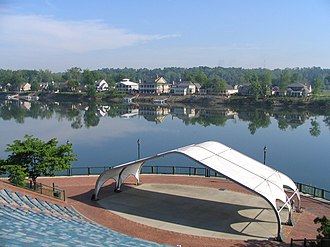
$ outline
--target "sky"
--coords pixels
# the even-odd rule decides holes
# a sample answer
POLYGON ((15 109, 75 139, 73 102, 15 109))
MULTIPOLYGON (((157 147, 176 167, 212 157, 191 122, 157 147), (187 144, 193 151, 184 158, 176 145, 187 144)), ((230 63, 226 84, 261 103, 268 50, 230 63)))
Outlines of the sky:
POLYGON ((330 0, 164 0, 43 0, 0 0, 0 69, 48 69, 54 72, 61 72, 73 67, 79 67, 83 69, 120 68, 146 68, 183 67, 187 68, 199 66, 218 67, 266 68, 273 69, 279 68, 314 67, 330 68, 330 0))

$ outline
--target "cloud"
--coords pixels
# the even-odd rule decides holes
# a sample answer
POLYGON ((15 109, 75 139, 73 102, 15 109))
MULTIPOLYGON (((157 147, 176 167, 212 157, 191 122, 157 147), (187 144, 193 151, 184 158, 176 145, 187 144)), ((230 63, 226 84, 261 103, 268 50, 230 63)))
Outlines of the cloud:
POLYGON ((52 17, 47 16, 27 15, 3 15, 0 24, 0 46, 8 48, 31 51, 38 51, 63 52, 82 53, 101 50, 110 50, 130 46, 141 43, 175 37, 178 35, 164 35, 156 34, 152 35, 135 33, 128 30, 111 27, 100 20, 67 21, 57 20, 52 17))

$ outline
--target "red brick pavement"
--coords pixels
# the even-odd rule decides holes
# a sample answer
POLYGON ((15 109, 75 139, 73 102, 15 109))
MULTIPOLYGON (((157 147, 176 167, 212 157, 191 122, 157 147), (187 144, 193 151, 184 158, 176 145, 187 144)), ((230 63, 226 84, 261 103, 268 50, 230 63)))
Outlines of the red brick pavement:
MULTIPOLYGON (((294 227, 288 226, 283 226, 284 236, 287 242, 279 243, 274 241, 246 240, 246 241, 195 236, 158 229, 127 220, 99 206, 98 203, 90 200, 91 198, 97 177, 95 176, 83 177, 65 177, 39 178, 38 181, 50 185, 54 183, 58 186, 66 191, 67 199, 66 203, 72 206, 78 211, 89 219, 111 229, 131 236, 140 238, 151 241, 175 246, 179 244, 183 247, 190 246, 234 246, 238 247, 243 246, 287 246, 291 238, 297 239, 300 238, 314 238, 317 234, 316 228, 319 227, 312 222, 315 217, 324 215, 330 218, 330 204, 321 202, 312 198, 302 197, 302 213, 294 213, 294 220, 296 224, 294 227)), ((251 193, 238 185, 225 179, 197 177, 179 176, 151 175, 141 175, 141 183, 163 183, 202 186, 247 193, 251 193)), ((114 186, 113 181, 109 181, 103 186, 98 197, 103 198, 112 195, 114 186)), ((134 179, 130 179, 122 187, 123 191, 134 185, 134 179)), ((43 197, 38 194, 33 196, 43 197)), ((0 183, 2 189, 3 183, 0 183)))

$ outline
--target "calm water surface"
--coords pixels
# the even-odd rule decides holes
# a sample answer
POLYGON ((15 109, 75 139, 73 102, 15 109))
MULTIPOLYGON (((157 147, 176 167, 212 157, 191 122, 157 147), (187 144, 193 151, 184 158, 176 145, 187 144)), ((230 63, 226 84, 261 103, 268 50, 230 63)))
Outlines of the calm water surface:
MULTIPOLYGON (((263 163, 263 148, 267 145, 266 164, 290 176, 294 180, 330 190, 330 116, 318 115, 307 112, 269 112, 265 110, 246 111, 222 109, 200 109, 185 107, 105 105, 85 104, 65 104, 53 103, 49 104, 24 102, 0 102, 0 157, 7 158, 5 151, 6 145, 16 139, 23 139, 25 133, 46 140, 56 137, 60 143, 71 142, 78 159, 73 166, 112 166, 131 161, 137 158, 137 139, 141 140, 141 158, 187 145, 212 140, 220 142, 237 150, 263 163)), ((150 161, 149 165, 164 165, 193 166, 198 164, 176 154, 168 157, 150 161)))

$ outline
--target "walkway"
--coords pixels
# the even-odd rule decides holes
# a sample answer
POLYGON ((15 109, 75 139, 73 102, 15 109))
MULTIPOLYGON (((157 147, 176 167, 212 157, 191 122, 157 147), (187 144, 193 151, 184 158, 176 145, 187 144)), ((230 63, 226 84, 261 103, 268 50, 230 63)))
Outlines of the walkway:
MULTIPOLYGON (((267 205, 259 198, 256 204, 252 203, 256 196, 226 179, 180 176, 150 175, 143 175, 141 179, 142 185, 135 186, 133 179, 122 187, 123 193, 117 194, 113 192, 112 180, 102 188, 99 196, 102 200, 95 202, 90 200, 93 191, 97 176, 81 177, 72 177, 40 178, 39 182, 50 184, 54 183, 58 186, 65 189, 68 198, 67 202, 82 214, 94 221, 113 230, 147 240, 175 246, 179 244, 183 246, 252 246, 256 245, 263 246, 282 246, 286 244, 265 240, 265 236, 273 235, 276 230, 275 217, 272 221, 272 214, 268 212, 267 205), (150 210, 136 210, 142 202, 144 209, 146 204, 150 210), (192 215, 196 221, 188 221, 196 208, 201 211, 192 215), (204 210, 203 216, 208 217, 206 221, 202 221, 203 217, 196 216, 204 210), (171 197, 174 201, 181 200, 179 205, 172 206, 171 197), (136 196, 142 193, 145 198, 138 200, 136 196), (126 207, 134 202, 133 197, 135 198, 135 207, 126 207), (179 209, 179 215, 172 214, 179 209), (207 198, 208 193, 213 198, 207 198), (164 210, 170 207, 169 211, 164 210)), ((295 227, 283 226, 285 238, 288 243, 291 238, 314 238, 317 234, 316 230, 318 226, 312 222, 315 217, 325 215, 330 218, 330 205, 310 198, 303 197, 302 202, 303 213, 294 213, 295 227)))

